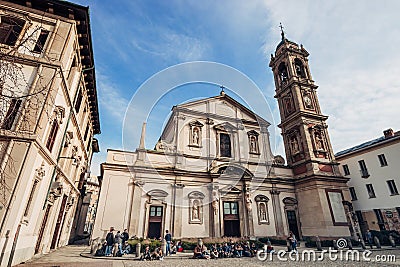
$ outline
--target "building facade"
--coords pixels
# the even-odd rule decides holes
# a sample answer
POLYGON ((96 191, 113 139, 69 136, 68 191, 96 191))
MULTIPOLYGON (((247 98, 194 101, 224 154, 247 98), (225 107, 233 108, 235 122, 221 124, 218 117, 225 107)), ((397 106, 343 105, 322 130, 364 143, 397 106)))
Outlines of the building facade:
POLYGON ((82 204, 78 206, 76 214, 76 220, 74 229, 75 231, 70 235, 75 237, 75 242, 79 239, 86 239, 90 237, 94 224, 96 216, 99 196, 101 188, 101 183, 102 181, 100 176, 90 175, 86 181, 84 187, 84 194, 82 200, 82 204))
POLYGON ((270 148, 269 123, 221 91, 221 95, 175 106, 158 142, 153 150, 144 148, 145 123, 142 132, 140 147, 133 152, 108 149, 107 161, 101 165, 103 185, 100 195, 98 211, 92 238, 104 237, 111 225, 120 231, 128 227, 130 235, 147 238, 160 238, 167 229, 177 238, 240 236, 253 238, 266 236, 285 239, 290 230, 299 238, 318 236, 328 239, 350 236, 353 232, 347 205, 349 198, 347 183, 348 179, 341 176, 333 154, 325 121, 328 117, 321 114, 316 93, 316 86, 311 78, 307 59, 308 53, 304 48, 286 39, 282 34, 282 40, 271 59, 270 65, 275 76, 276 94, 281 112, 281 126, 288 162, 286 166, 282 157, 273 155, 270 148))
POLYGON ((358 220, 360 228, 363 234, 368 230, 393 230, 400 231, 400 197, 399 193, 400 181, 400 168, 398 164, 400 156, 400 131, 394 132, 392 129, 384 130, 384 135, 380 137, 337 153, 336 157, 342 166, 341 170, 344 176, 350 178, 348 183, 354 210, 358 220))
POLYGON ((67 244, 69 240, 76 209, 82 194, 82 188, 89 170, 93 153, 98 151, 97 141, 93 136, 100 133, 100 129, 88 8, 63 1, 25 1, 0 1, 0 138, 0 232, 1 266, 11 266, 29 259, 36 254, 42 254, 67 244))

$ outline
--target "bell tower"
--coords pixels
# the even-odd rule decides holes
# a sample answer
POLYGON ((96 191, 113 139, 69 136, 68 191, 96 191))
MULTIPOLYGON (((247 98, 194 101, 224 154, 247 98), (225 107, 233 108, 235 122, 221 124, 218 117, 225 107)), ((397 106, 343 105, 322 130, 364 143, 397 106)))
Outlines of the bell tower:
POLYGON ((298 201, 298 210, 302 236, 318 236, 327 238, 350 236, 347 217, 342 201, 350 199, 347 184, 348 179, 341 176, 330 142, 326 121, 328 117, 322 114, 316 91, 318 86, 314 84, 309 67, 308 58, 309 54, 304 47, 286 39, 281 25, 281 41, 276 48, 275 55, 271 55, 270 66, 273 72, 276 90, 275 98, 277 98, 280 111, 281 122, 279 126, 282 132, 288 166, 292 168, 293 172, 296 196, 298 201))

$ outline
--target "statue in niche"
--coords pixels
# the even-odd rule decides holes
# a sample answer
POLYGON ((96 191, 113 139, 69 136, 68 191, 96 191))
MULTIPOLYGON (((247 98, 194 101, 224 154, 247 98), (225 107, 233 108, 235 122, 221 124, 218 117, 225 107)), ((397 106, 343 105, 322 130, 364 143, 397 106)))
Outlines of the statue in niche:
POLYGON ((301 66, 299 64, 295 64, 295 68, 296 72, 297 75, 301 76, 301 66))
POLYGON ((250 193, 246 193, 245 199, 246 205, 247 210, 250 211, 252 210, 252 205, 251 207, 252 201, 250 195, 250 193))
POLYGON ((214 211, 214 215, 217 215, 218 213, 218 207, 219 201, 218 192, 217 190, 213 190, 212 195, 212 206, 214 211))
POLYGON ((266 208, 265 203, 261 203, 259 204, 260 216, 260 221, 267 221, 266 212, 266 208))
POLYGON ((253 136, 251 136, 250 139, 250 152, 256 153, 257 152, 256 145, 256 138, 253 136))
POLYGON ((298 76, 302 78, 305 78, 305 74, 304 69, 302 62, 298 59, 295 59, 294 66, 295 67, 295 71, 297 75, 298 76))
POLYGON ((192 206, 192 220, 199 220, 199 211, 200 207, 199 206, 199 202, 198 200, 194 200, 192 206))
POLYGON ((291 139, 290 143, 291 143, 292 152, 295 153, 299 152, 299 146, 298 141, 296 137, 297 136, 293 136, 291 139))
POLYGON ((286 83, 286 82, 288 78, 288 74, 285 66, 281 66, 280 73, 279 72, 280 78, 282 83, 286 83))
POLYGON ((307 108, 312 108, 312 101, 308 93, 303 96, 304 103, 307 108))
POLYGON ((287 113, 291 113, 293 111, 293 107, 292 102, 290 97, 287 97, 284 99, 287 113))
POLYGON ((199 130, 196 126, 193 130, 193 132, 192 143, 196 145, 199 145, 199 130))
POLYGON ((319 150, 324 150, 324 146, 322 137, 320 132, 316 132, 315 134, 316 148, 319 150))

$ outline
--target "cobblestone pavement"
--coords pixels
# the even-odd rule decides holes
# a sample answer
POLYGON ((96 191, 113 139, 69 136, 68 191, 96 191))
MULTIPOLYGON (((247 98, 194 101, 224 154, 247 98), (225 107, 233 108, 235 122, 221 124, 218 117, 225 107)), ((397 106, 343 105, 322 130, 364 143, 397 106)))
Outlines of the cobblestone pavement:
MULTIPOLYGON (((154 267, 182 267, 191 266, 208 267, 212 266, 218 267, 226 266, 233 267, 250 266, 254 267, 277 266, 342 266, 366 266, 370 267, 381 266, 400 266, 400 250, 396 249, 372 250, 372 254, 368 257, 372 260, 369 262, 362 260, 362 256, 360 253, 360 262, 340 260, 333 261, 325 257, 325 260, 312 262, 308 261, 301 261, 303 250, 299 250, 299 257, 300 261, 291 261, 288 255, 283 256, 288 261, 279 261, 275 254, 272 262, 269 258, 263 262, 256 258, 235 258, 211 260, 201 260, 189 259, 188 254, 180 254, 169 257, 163 261, 138 261, 131 257, 116 258, 101 258, 103 259, 82 257, 81 254, 88 257, 89 247, 81 246, 68 246, 59 249, 47 255, 35 258, 24 264, 17 265, 20 267, 109 267, 129 267, 133 266, 154 267), (376 256, 383 258, 382 255, 393 255, 397 258, 395 262, 375 262, 376 256)), ((317 256, 322 254, 316 253, 317 256)), ((292 257, 296 257, 294 254, 292 257)))

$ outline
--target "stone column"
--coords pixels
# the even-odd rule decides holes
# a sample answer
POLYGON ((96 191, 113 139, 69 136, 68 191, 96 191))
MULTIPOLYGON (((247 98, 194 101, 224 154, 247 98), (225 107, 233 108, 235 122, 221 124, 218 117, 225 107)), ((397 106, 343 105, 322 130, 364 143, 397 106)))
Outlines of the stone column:
POLYGON ((175 197, 174 218, 173 227, 171 227, 172 231, 173 238, 181 238, 182 234, 182 210, 183 201, 182 203, 183 197, 183 191, 184 185, 180 184, 175 184, 173 185, 175 192, 175 197))
POLYGON ((278 190, 274 189, 270 191, 272 199, 273 211, 275 219, 276 235, 279 236, 283 236, 284 234, 284 227, 283 223, 282 212, 281 208, 279 195, 280 193, 278 190))
POLYGON ((220 202, 219 194, 218 189, 219 191, 219 187, 216 183, 212 183, 209 187, 210 191, 210 202, 211 202, 209 206, 210 208, 210 236, 215 237, 219 237, 221 236, 220 229, 221 221, 220 223, 219 209, 220 205, 219 200, 220 202))
POLYGON ((246 188, 245 199, 245 205, 247 212, 247 234, 249 237, 253 237, 254 235, 253 215, 252 206, 252 202, 251 197, 250 190, 247 186, 246 188))
POLYGON ((139 229, 139 220, 141 209, 141 202, 142 188, 144 184, 144 182, 140 181, 135 181, 133 185, 133 191, 130 214, 128 229, 129 233, 130 236, 137 235, 135 236, 140 236, 139 229))

